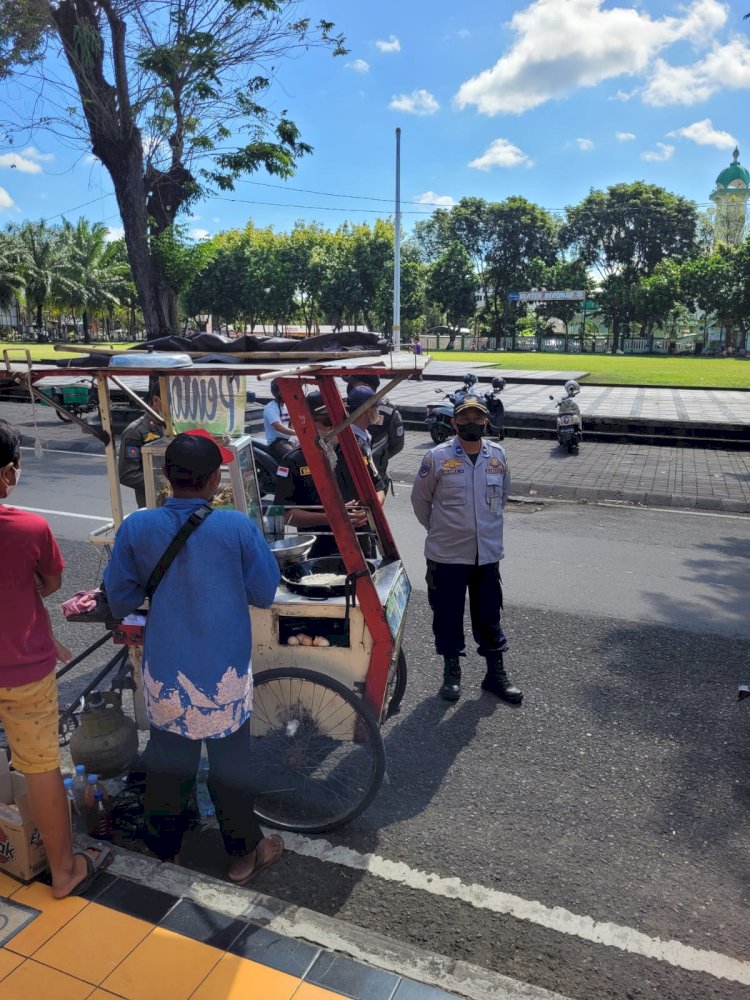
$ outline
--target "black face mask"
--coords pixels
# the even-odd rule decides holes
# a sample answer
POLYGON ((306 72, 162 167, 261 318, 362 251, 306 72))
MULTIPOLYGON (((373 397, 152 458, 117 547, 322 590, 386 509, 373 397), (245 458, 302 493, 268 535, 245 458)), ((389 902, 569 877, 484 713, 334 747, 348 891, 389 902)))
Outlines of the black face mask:
POLYGON ((457 433, 460 439, 467 442, 475 442, 480 440, 484 431, 484 425, 476 422, 469 422, 465 424, 457 424, 457 433))

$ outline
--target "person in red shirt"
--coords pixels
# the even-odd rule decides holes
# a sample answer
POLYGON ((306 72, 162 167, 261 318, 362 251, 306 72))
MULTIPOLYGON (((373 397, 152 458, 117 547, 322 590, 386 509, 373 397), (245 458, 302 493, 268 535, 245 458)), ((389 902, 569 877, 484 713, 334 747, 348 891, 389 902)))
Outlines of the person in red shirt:
POLYGON ((47 522, 42 517, 10 506, 5 502, 17 486, 21 476, 21 453, 19 432, 5 420, 0 420, 0 627, 0 716, 9 744, 14 768, 25 776, 31 810, 46 850, 52 876, 52 894, 56 899, 84 892, 114 857, 110 848, 73 852, 68 802, 61 775, 58 735, 58 702, 55 672, 57 653, 43 599, 60 589, 64 564, 62 555, 47 522))

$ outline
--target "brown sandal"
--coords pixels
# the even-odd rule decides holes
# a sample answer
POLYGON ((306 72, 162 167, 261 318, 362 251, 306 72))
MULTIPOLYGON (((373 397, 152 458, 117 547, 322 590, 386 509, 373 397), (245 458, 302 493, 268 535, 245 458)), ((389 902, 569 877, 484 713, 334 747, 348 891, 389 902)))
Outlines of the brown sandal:
POLYGON ((284 853, 285 846, 282 837, 278 835, 272 835, 264 838, 256 847, 253 853, 256 859, 256 862, 251 872, 242 879, 236 880, 228 876, 228 880, 234 885, 239 886, 244 886, 260 872, 278 861, 284 853), (258 864, 259 856, 258 851, 262 843, 267 845, 268 853, 266 860, 258 864))

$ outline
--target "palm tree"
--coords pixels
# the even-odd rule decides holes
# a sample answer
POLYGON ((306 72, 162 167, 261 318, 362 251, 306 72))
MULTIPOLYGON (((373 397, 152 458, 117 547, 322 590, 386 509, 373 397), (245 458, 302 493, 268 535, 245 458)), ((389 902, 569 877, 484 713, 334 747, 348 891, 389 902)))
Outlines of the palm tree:
POLYGON ((66 298, 70 305, 80 310, 85 341, 90 342, 90 319, 92 311, 109 311, 119 304, 124 293, 129 268, 117 259, 116 255, 110 253, 107 241, 107 227, 101 222, 91 224, 81 217, 75 225, 63 220, 63 238, 67 246, 65 276, 68 282, 66 298))
POLYGON ((25 285, 22 248, 17 239, 9 232, 0 233, 0 308, 9 308, 24 291, 25 285))
POLYGON ((25 223, 12 231, 16 236, 21 247, 22 261, 27 303, 36 313, 36 329, 41 333, 43 326, 43 311, 46 304, 52 298, 64 298, 68 288, 68 282, 65 276, 65 262, 66 248, 60 229, 56 227, 48 227, 44 221, 25 223))

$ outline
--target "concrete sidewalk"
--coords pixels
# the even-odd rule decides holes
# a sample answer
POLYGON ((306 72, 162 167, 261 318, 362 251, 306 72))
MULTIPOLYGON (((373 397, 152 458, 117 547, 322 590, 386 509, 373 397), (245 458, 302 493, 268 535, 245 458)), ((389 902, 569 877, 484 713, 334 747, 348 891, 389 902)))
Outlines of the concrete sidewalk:
MULTIPOLYGON (((504 443, 512 471, 514 496, 618 501, 651 505, 718 510, 737 513, 750 513, 750 452, 738 450, 587 441, 585 435, 579 456, 569 456, 552 438, 536 439, 508 437, 504 443)), ((32 446, 37 438, 47 449, 102 454, 104 446, 74 425, 61 423, 48 408, 36 407, 36 422, 31 404, 2 402, 0 406, 0 416, 19 427, 25 445, 32 446)), ((391 461, 389 472, 396 483, 411 484, 425 452, 434 445, 427 432, 407 431, 405 449, 391 461)))

